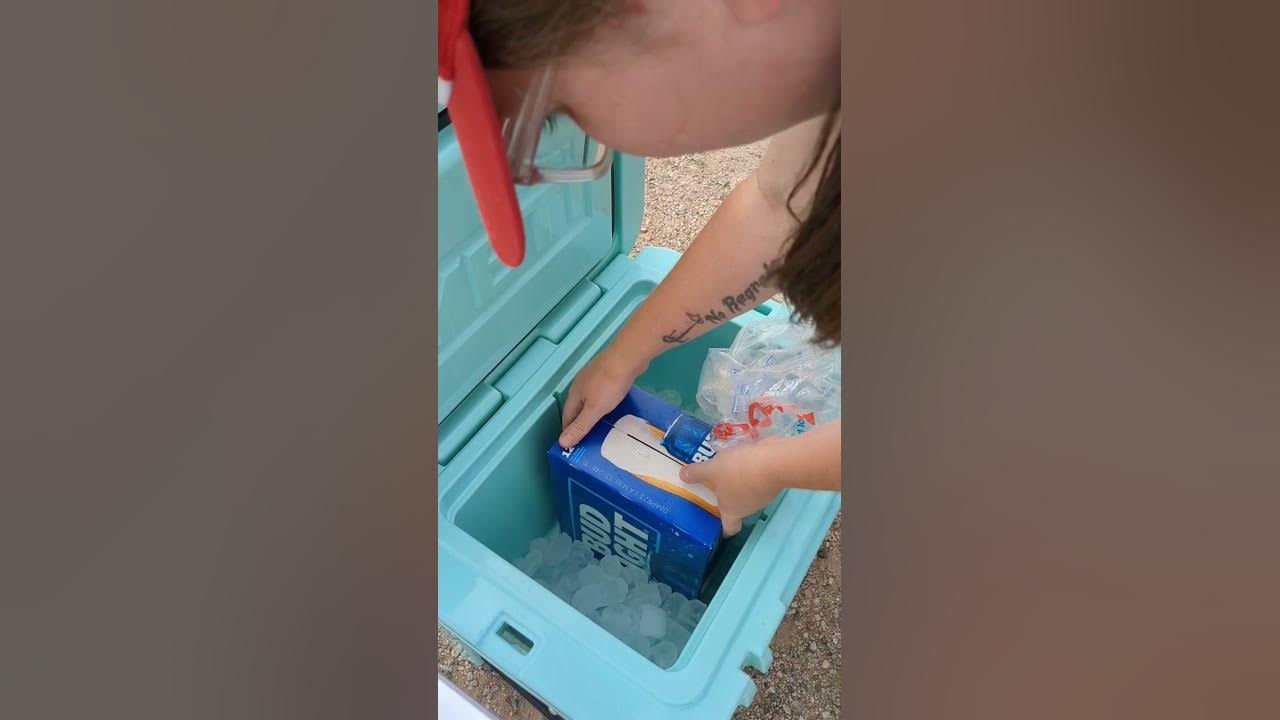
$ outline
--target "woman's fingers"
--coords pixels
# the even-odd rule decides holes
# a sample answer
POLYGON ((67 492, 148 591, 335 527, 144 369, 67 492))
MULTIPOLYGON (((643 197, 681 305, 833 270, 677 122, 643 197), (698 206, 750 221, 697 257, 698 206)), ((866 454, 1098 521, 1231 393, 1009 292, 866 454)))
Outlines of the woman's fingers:
POLYGON ((741 531, 742 523, 742 518, 729 516, 721 516, 723 537, 728 537, 736 534, 741 531))
POLYGON ((569 448, 575 446, 589 432, 605 413, 600 404, 591 400, 583 400, 578 402, 575 414, 565 426, 560 437, 560 447, 569 448))
MULTIPOLYGON (((715 460, 704 462, 684 465, 679 472, 679 477, 683 482, 691 484, 701 484, 712 487, 721 468, 721 461, 715 460)), ((722 505, 720 509, 723 534, 726 537, 736 534, 741 530, 741 522, 742 518, 730 512, 722 505)))
POLYGON ((581 395, 575 382, 570 388, 565 398, 564 405, 562 411, 562 429, 568 426, 571 421, 577 416, 581 409, 583 404, 581 395))
POLYGON ((562 412, 562 433, 558 441, 562 448, 570 448, 581 438, 571 431, 571 426, 579 416, 583 409, 585 403, 580 393, 576 391, 576 387, 571 387, 562 412))

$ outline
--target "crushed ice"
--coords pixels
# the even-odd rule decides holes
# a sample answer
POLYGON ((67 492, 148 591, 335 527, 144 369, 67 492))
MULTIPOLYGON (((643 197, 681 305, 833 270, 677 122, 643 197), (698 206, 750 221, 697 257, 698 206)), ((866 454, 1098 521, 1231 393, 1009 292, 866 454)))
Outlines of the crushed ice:
POLYGON ((608 554, 598 560, 584 542, 571 540, 568 534, 560 533, 550 537, 533 539, 527 554, 515 561, 515 566, 623 642, 660 667, 671 668, 706 609, 706 604, 675 592, 665 583, 654 582, 646 571, 624 563, 618 556, 608 554))

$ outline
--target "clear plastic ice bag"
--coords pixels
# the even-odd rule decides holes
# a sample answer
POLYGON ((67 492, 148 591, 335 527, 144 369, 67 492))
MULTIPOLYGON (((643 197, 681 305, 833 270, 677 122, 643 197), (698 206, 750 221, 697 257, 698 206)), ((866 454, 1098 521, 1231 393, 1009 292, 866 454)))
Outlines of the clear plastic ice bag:
POLYGON ((798 435, 815 425, 836 420, 840 414, 840 349, 813 345, 813 326, 793 321, 784 313, 744 326, 728 349, 710 349, 700 377, 697 400, 701 412, 716 425, 712 433, 712 445, 717 449, 764 438, 798 435))

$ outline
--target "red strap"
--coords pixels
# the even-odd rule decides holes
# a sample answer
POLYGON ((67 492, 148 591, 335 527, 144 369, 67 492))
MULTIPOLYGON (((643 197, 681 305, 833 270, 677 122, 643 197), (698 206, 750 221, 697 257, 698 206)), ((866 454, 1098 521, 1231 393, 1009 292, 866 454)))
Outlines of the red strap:
POLYGON ((785 409, 781 406, 773 404, 764 404, 760 402, 753 402, 748 409, 748 419, 752 426, 770 427, 771 423, 770 415, 775 411, 781 411, 785 409))
POLYGON ((449 111, 476 201, 491 245, 501 261, 511 267, 518 267, 525 257, 525 240, 522 216, 516 197, 512 175, 501 137, 501 130, 487 82, 478 54, 469 33, 463 31, 458 35, 454 50, 454 85, 449 104, 449 111))
POLYGON ((454 57, 457 40, 464 32, 464 28, 469 9, 467 0, 438 0, 438 58, 439 78, 448 81, 454 81, 454 57))
POLYGON ((748 436, 754 439, 759 439, 759 428, 771 427, 772 423, 771 415, 776 411, 781 412, 789 410, 796 413, 799 418, 811 425, 815 425, 814 413, 810 412, 801 413, 797 407, 789 405, 784 406, 763 401, 759 401, 749 404, 746 423, 731 423, 727 421, 722 421, 713 426, 712 431, 713 436, 720 440, 728 440, 738 436, 748 436))

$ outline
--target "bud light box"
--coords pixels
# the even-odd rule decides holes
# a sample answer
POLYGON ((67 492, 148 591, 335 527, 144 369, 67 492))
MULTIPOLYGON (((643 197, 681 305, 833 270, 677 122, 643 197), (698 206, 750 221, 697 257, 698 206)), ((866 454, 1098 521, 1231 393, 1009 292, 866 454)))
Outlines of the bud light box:
POLYGON ((634 386, 615 409, 603 417, 577 446, 565 450, 555 443, 548 452, 556 509, 561 529, 588 544, 598 555, 615 554, 622 562, 640 568, 689 598, 700 596, 721 537, 722 528, 715 492, 704 485, 688 485, 679 479, 679 469, 687 462, 705 461, 715 455, 704 441, 712 427, 634 386))

